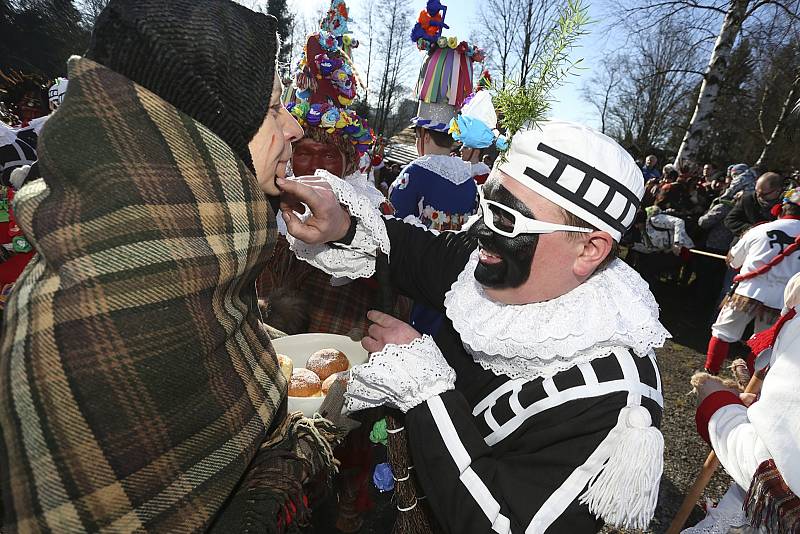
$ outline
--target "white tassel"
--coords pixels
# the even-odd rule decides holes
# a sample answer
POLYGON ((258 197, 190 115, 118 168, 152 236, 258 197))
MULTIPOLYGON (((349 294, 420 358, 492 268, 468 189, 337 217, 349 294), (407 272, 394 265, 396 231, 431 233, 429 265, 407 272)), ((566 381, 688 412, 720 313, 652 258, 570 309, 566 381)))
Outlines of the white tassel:
POLYGON ((659 483, 663 468, 664 441, 661 432, 652 426, 649 412, 641 406, 631 406, 623 409, 617 425, 606 439, 613 439, 611 456, 605 463, 601 471, 589 482, 587 491, 580 497, 580 504, 588 504, 590 512, 613 526, 631 529, 645 529, 653 517, 658 498, 659 483))
POLYGON ((24 183, 29 173, 30 173, 31 165, 24 165, 20 167, 13 170, 10 175, 9 180, 14 190, 19 190, 24 183))

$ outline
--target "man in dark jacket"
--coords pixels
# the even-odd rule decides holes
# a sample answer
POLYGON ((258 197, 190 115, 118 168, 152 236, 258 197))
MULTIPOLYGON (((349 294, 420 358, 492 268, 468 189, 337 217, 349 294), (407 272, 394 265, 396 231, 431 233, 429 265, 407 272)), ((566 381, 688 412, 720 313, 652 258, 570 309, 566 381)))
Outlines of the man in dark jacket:
POLYGON ((725 218, 725 225, 737 238, 758 223, 770 221, 776 219, 769 211, 779 201, 782 191, 782 178, 778 173, 768 172, 759 177, 756 183, 755 192, 745 194, 725 218))

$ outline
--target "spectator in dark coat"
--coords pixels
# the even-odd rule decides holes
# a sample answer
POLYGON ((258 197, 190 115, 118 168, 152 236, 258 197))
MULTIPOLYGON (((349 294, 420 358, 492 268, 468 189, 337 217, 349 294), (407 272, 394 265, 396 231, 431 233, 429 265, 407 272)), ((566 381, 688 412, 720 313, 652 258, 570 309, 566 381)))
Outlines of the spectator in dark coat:
POLYGON ((725 218, 725 225, 735 236, 739 237, 756 224, 776 219, 769 211, 779 200, 783 191, 782 177, 778 174, 773 172, 769 172, 760 176, 756 182, 755 193, 746 193, 725 218))

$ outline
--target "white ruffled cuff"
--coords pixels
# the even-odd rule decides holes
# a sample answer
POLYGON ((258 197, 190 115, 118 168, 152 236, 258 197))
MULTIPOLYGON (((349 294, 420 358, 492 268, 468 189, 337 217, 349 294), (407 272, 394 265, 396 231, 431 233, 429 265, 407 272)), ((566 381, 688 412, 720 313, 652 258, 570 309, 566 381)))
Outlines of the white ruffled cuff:
POLYGON ((351 245, 308 244, 287 234, 290 248, 298 258, 331 275, 354 279, 371 277, 375 272, 375 260, 377 251, 381 249, 388 257, 390 250, 389 238, 381 214, 374 206, 369 198, 358 193, 351 184, 324 170, 317 170, 315 176, 322 178, 330 185, 338 201, 348 209, 350 215, 357 218, 356 232, 351 245))
POLYGON ((425 335, 406 345, 387 344, 382 351, 372 354, 368 363, 352 368, 345 396, 345 408, 351 412, 384 405, 389 405, 406 412, 429 399, 454 388, 456 376, 454 371, 449 365, 431 336, 425 335))

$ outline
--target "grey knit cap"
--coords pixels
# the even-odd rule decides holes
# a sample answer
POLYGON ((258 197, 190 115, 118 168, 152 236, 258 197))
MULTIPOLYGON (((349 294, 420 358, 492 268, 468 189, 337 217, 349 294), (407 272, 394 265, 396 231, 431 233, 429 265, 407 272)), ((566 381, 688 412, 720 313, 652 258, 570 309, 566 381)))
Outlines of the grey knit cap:
POLYGON ((257 13, 229 0, 111 0, 97 20, 86 56, 121 74, 156 94, 213 131, 233 149, 252 171, 253 166, 248 144, 260 127, 268 111, 278 53, 277 22, 273 16, 257 13))

